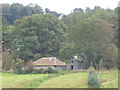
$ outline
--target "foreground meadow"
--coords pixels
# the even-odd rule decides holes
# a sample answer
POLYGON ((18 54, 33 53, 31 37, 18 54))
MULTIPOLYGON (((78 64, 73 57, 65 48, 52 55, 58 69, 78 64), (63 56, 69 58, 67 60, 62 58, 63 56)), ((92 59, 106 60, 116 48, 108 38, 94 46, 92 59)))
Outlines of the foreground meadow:
POLYGON ((40 85, 40 83, 41 83, 45 80, 53 76, 51 73, 51 75, 49 74, 24 74, 20 75, 7 73, 3 73, 2 76, 2 87, 5 88, 38 88, 36 87, 40 85))
MULTIPOLYGON (((53 78, 42 83, 39 87, 40 88, 88 88, 87 84, 88 74, 87 72, 81 72, 77 73, 74 73, 68 74, 54 78, 53 78)), ((118 75, 117 71, 102 71, 98 72, 99 74, 99 76, 101 84, 101 88, 118 88, 118 75)))
MULTIPOLYGON (((63 75, 53 74, 23 74, 19 75, 15 74, 5 73, 2 74, 3 78, 2 83, 3 84, 2 87, 5 88, 88 88, 87 84, 88 72, 78 72, 76 73, 71 73, 63 75)), ((101 83, 101 88, 118 88, 118 75, 117 71, 99 71, 98 74, 99 72, 99 76, 101 83)))

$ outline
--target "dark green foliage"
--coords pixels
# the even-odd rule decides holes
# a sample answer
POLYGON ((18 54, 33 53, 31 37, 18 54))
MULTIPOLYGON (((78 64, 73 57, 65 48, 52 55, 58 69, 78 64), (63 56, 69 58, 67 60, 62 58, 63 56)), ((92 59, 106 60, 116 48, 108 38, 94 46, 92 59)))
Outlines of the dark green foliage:
POLYGON ((23 17, 28 16, 35 14, 43 14, 43 9, 42 11, 41 7, 36 4, 30 4, 26 6, 21 5, 23 4, 16 3, 14 3, 10 5, 8 4, 1 4, 2 6, 2 10, 3 14, 2 12, 3 16, 5 16, 10 24, 14 24, 12 23, 17 19, 19 19, 23 17))
POLYGON ((32 74, 39 74, 38 71, 35 70, 30 73, 32 74))
POLYGON ((6 71, 6 70, 10 70, 12 66, 13 63, 10 61, 5 61, 3 62, 2 63, 2 69, 6 71))
POLYGON ((90 69, 89 71, 88 82, 88 87, 91 88, 100 88, 100 81, 97 74, 94 69, 90 69))
POLYGON ((67 45, 60 50, 59 53, 60 58, 67 61, 71 59, 71 57, 72 59, 74 55, 77 54, 77 50, 75 46, 71 44, 70 46, 69 44, 67 45))
POLYGON ((84 13, 84 10, 81 8, 75 8, 73 11, 73 13, 78 14, 84 13))
POLYGON ((48 67, 46 71, 44 72, 47 73, 57 73, 57 71, 52 69, 51 67, 48 67))
POLYGON ((114 37, 114 33, 112 29, 112 24, 106 22, 100 19, 93 18, 89 18, 84 20, 79 24, 75 26, 70 30, 70 35, 69 33, 70 38, 70 42, 71 41, 76 45, 74 46, 78 47, 81 52, 85 54, 86 57, 90 64, 92 62, 94 67, 96 68, 96 65, 100 62, 98 61, 102 58, 104 58, 103 52, 106 51, 110 44, 111 45, 112 45, 111 41, 112 41, 114 37))
MULTIPOLYGON (((8 4, 1 4, 2 6, 2 15, 3 13, 2 22, 3 23, 2 30, 3 28, 2 37, 3 35, 2 41, 2 45, 3 51, 7 51, 7 49, 14 58, 15 59, 19 58, 25 61, 25 63, 31 59, 33 61, 38 59, 41 57, 49 57, 54 56, 58 57, 62 60, 66 60, 66 62, 71 59, 74 55, 80 55, 83 53, 86 58, 85 62, 84 62, 87 67, 89 67, 91 62, 92 62, 94 67, 99 67, 99 65, 101 69, 101 65, 100 60, 102 59, 103 63, 102 67, 112 68, 116 66, 118 66, 118 60, 117 56, 118 50, 117 50, 119 46, 118 43, 119 32, 118 31, 119 28, 117 24, 117 20, 119 17, 117 19, 117 15, 120 12, 119 7, 114 10, 108 9, 104 9, 96 5, 94 9, 90 9, 88 6, 85 11, 81 8, 75 8, 72 13, 71 13, 67 15, 63 15, 62 18, 57 18, 62 15, 61 14, 54 11, 50 11, 47 7, 44 12, 38 5, 34 4, 30 4, 26 6, 24 6, 18 3, 14 3, 10 5, 8 4), (14 26, 10 26, 8 23, 13 24, 14 21, 14 26), (41 55, 37 56, 34 55, 38 53, 41 55)), ((10 66, 9 62, 7 61, 5 65, 5 66, 9 66, 4 68, 9 70, 10 66)), ((29 72, 28 73, 32 72, 31 70, 30 72, 25 69, 23 73, 29 72)), ((17 71, 23 72, 21 70, 21 69, 17 71)), ((16 68, 18 68, 17 65, 16 68)), ((42 73, 44 72, 39 72, 42 73)))
POLYGON ((50 67, 49 67, 46 69, 34 70, 30 73, 35 74, 41 74, 54 73, 59 73, 55 70, 54 70, 50 67))
POLYGON ((102 54, 103 58, 103 62, 104 66, 105 67, 109 68, 118 67, 117 62, 118 64, 118 48, 113 44, 112 44, 108 45, 108 46, 104 52, 102 54))
POLYGON ((22 74, 22 70, 24 66, 24 61, 20 59, 16 59, 16 61, 14 61, 12 66, 13 72, 14 73, 18 74, 22 74))
POLYGON ((26 68, 22 69, 21 75, 22 74, 29 74, 33 72, 34 71, 33 68, 26 68))
POLYGON ((45 13, 47 14, 48 13, 53 15, 57 17, 60 17, 61 15, 61 13, 57 13, 56 11, 51 11, 47 8, 45 8, 45 13))
POLYGON ((17 49, 19 49, 19 51, 17 51, 19 56, 18 58, 20 58, 24 60, 28 60, 33 58, 34 54, 39 53, 42 55, 46 54, 51 55, 56 55, 59 50, 62 43, 64 39, 64 35, 66 31, 66 28, 64 24, 58 19, 54 16, 50 14, 41 15, 37 14, 36 15, 28 16, 30 17, 25 17, 21 19, 16 20, 15 23, 15 30, 19 33, 15 36, 18 37, 14 40, 13 41, 13 48, 16 52, 17 49))

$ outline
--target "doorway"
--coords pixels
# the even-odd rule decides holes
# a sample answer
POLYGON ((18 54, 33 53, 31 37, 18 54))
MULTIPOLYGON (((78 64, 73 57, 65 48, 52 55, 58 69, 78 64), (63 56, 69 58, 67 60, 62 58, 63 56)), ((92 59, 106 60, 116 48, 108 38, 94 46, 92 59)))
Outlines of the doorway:
POLYGON ((71 70, 73 70, 73 65, 71 65, 71 70))

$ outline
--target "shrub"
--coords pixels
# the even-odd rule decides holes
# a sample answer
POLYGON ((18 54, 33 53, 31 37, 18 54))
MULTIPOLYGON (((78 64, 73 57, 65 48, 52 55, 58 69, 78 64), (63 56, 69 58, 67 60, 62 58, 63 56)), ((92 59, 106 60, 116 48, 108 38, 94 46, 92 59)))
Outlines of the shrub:
POLYGON ((28 73, 26 69, 22 69, 22 74, 28 74, 28 73))
POLYGON ((88 87, 91 88, 100 88, 100 81, 97 74, 94 69, 90 69, 89 71, 88 82, 88 87))
POLYGON ((38 70, 33 70, 35 71, 39 74, 43 74, 44 70, 42 69, 38 70))
POLYGON ((44 70, 44 73, 57 73, 57 71, 52 69, 51 67, 48 67, 47 70, 44 70))
POLYGON ((37 74, 39 73, 35 70, 30 73, 32 74, 37 74))
POLYGON ((12 62, 10 61, 4 61, 2 64, 2 69, 6 71, 11 69, 12 66, 12 62))
POLYGON ((12 65, 13 73, 19 74, 22 74, 22 69, 24 65, 24 61, 20 59, 17 59, 17 60, 13 62, 13 67, 12 65))

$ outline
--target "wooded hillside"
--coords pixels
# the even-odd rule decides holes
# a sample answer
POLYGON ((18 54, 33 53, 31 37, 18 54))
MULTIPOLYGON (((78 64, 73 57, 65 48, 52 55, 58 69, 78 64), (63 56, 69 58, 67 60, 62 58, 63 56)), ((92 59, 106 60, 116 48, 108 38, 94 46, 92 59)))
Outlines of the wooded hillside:
MULTIPOLYGON (((92 65, 97 69, 101 68, 105 68, 110 69, 108 68, 118 67, 118 50, 119 46, 118 41, 119 34, 118 31, 119 27, 118 20, 119 20, 117 15, 119 15, 120 14, 119 9, 117 6, 114 10, 109 9, 105 9, 95 5, 94 9, 90 9, 89 7, 84 10, 81 8, 75 8, 70 14, 66 15, 59 13, 55 11, 52 11, 47 8, 44 11, 39 5, 35 4, 30 4, 26 6, 23 5, 18 3, 15 3, 10 5, 8 4, 2 4, 2 36, 3 36, 2 40, 3 52, 9 52, 10 58, 12 55, 12 60, 7 61, 3 59, 3 69, 6 69, 7 65, 6 63, 10 62, 11 66, 12 66, 13 61, 17 63, 21 61, 19 61, 20 59, 23 61, 22 65, 31 60, 34 61, 41 57, 46 56, 54 56, 59 58, 63 61, 67 63, 72 57, 76 55, 86 60, 84 62, 88 68, 91 64, 92 65)), ((14 67, 9 67, 7 68, 8 70, 14 67)), ((19 67, 25 67, 23 66, 25 65, 21 66, 19 67)))

